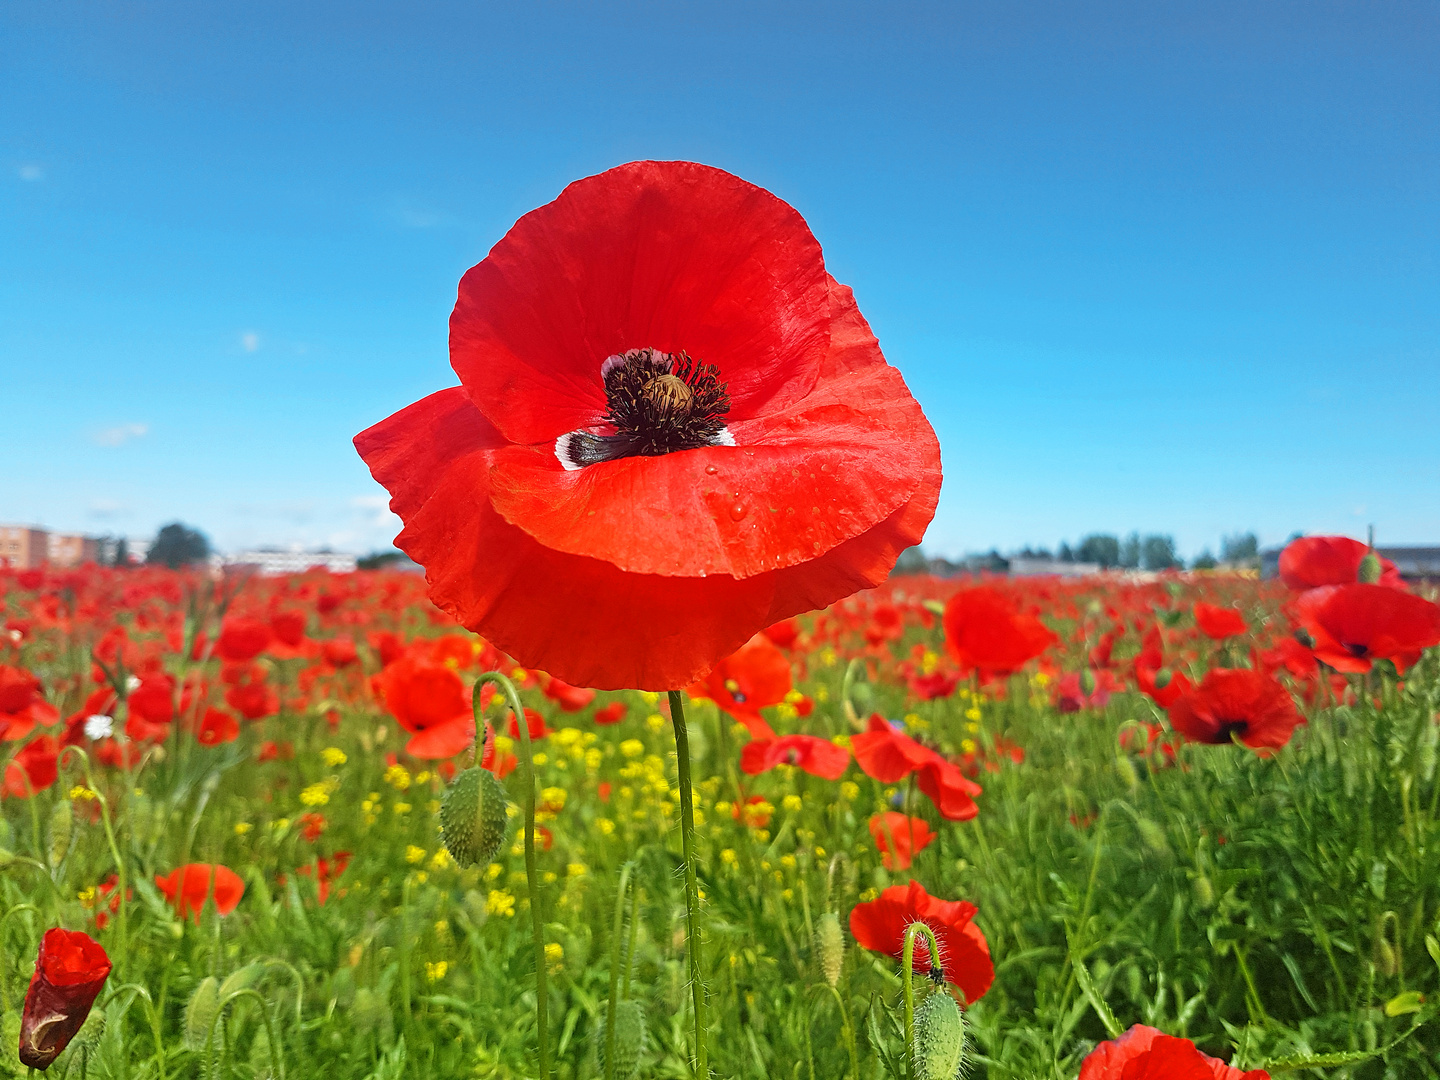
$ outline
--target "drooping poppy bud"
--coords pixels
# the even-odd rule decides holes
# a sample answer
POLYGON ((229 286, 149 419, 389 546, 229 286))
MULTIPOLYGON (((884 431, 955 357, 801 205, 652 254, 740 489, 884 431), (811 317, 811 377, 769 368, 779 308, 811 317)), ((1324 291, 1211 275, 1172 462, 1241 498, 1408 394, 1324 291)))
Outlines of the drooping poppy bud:
POLYGON ((964 1063, 965 1027, 963 1015, 954 998, 947 992, 940 990, 930 994, 916 1012, 914 1019, 914 1073, 917 1080, 956 1080, 961 1074, 964 1063))
POLYGON ((1383 568, 1380 558, 1372 547, 1362 558, 1358 567, 1357 578, 1358 583, 1374 584, 1379 583, 1383 574, 1383 568))
POLYGON ((1083 693, 1087 698, 1094 694, 1097 683, 1096 677, 1093 669, 1087 667, 1080 673, 1080 687, 1083 693))
POLYGON ((845 946, 844 936, 837 917, 834 913, 828 912, 820 916, 815 933, 820 964, 825 980, 832 988, 838 985, 844 960, 845 946))
POLYGON ((485 865, 491 862, 504 839, 508 818, 508 801, 505 789, 493 772, 481 767, 473 767, 460 772, 447 789, 442 799, 440 814, 443 842, 458 866, 485 865))
POLYGON ((27 992, 22 1016, 19 1043, 19 1058, 24 1065, 44 1071, 60 1055, 84 1023, 111 970, 110 960, 101 946, 83 932, 55 928, 47 931, 41 941, 34 973, 27 992))

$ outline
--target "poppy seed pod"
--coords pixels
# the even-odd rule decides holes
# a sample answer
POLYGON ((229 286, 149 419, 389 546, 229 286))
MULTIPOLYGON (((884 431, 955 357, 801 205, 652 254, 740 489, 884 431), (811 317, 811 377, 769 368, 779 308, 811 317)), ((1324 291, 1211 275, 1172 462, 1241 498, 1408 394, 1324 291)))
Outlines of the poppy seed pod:
POLYGON ((508 819, 508 800, 504 787, 491 771, 479 767, 473 767, 459 773, 443 795, 440 814, 443 843, 460 867, 491 863, 504 838, 508 819))
POLYGON ((821 916, 816 929, 816 943, 822 972, 826 981, 832 988, 838 985, 844 958, 845 944, 842 930, 837 917, 834 913, 827 912, 821 916))
MULTIPOLYGON (((632 1080, 638 1074, 640 1058, 645 1048, 647 1033, 643 1008, 640 1003, 632 1000, 623 1000, 616 1005, 613 1073, 615 1080, 632 1080)), ((606 1073, 606 1046, 609 1040, 603 1020, 598 1029, 598 1044, 597 1055, 600 1076, 606 1073)))
POLYGON ((953 997, 948 992, 938 991, 930 994, 916 1012, 914 1022, 914 1075, 917 1080, 957 1080, 964 1065, 965 1029, 963 1014, 953 997))
POLYGON ((44 1071, 59 1056, 83 1025, 111 970, 111 964, 103 948, 85 933, 56 928, 47 931, 42 939, 33 976, 28 988, 21 1020, 18 1057, 23 1064, 44 1071))

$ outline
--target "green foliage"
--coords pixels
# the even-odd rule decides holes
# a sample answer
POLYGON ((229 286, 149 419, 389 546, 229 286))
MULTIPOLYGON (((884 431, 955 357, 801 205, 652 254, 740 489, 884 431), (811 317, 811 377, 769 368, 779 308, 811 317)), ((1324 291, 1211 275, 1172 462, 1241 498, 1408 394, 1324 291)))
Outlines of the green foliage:
POLYGON ((209 542, 204 534, 179 522, 174 522, 161 528, 146 555, 146 562, 150 564, 160 564, 173 569, 183 566, 202 563, 209 557, 211 550, 209 542))

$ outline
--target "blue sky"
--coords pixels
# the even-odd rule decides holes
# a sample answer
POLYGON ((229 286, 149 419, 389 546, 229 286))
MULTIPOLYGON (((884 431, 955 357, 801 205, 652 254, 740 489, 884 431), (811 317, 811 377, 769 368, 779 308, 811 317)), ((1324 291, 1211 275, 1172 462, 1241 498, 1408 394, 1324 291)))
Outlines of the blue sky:
POLYGON ((1440 49, 1440 9, 1428 3, 979 4, 717 3, 157 3, 14 0, 0 10, 0 520, 139 536, 176 517, 203 527, 223 549, 265 542, 365 550, 386 545, 396 529, 349 439, 364 427, 453 379, 445 330, 458 279, 517 218, 577 178, 635 158, 690 158, 725 168, 774 191, 804 214, 940 434, 947 481, 926 548, 945 553, 1072 540, 1089 531, 1169 531, 1189 555, 1239 529, 1276 543, 1293 531, 1362 533, 1373 521, 1380 541, 1440 541, 1440 49))

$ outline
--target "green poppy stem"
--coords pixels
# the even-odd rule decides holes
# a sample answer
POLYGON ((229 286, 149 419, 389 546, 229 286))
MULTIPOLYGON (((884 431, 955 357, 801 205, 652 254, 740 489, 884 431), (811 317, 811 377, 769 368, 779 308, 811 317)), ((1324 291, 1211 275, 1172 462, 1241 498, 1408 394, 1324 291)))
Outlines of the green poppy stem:
POLYGON ((613 1080, 615 1057, 615 1023, 619 992, 619 981, 624 931, 624 922, 626 891, 633 863, 627 861, 622 868, 616 897, 609 981, 609 994, 605 1033, 605 1057, 604 1080, 613 1080))
POLYGON ((539 1074, 540 1080, 551 1080, 548 1039, 548 1002, 546 982, 546 964, 535 845, 535 783, 533 759, 527 719, 515 685, 503 674, 493 671, 482 674, 474 686, 472 704, 476 725, 476 756, 478 761, 483 733, 481 690, 486 683, 494 683, 505 693, 516 720, 525 788, 525 834, 524 839, 527 885, 531 913, 536 971, 536 1010, 539 1074))
POLYGON ((699 923, 699 901, 693 838, 694 828, 693 797, 687 729, 681 692, 672 690, 668 695, 677 748, 677 760, 682 832, 682 850, 685 864, 687 944, 694 1010, 694 1075, 702 1080, 709 1076, 706 1040, 706 1009, 699 923))
POLYGON ((906 927, 903 938, 902 977, 904 1012, 904 1030, 907 1080, 914 1080, 914 1015, 913 960, 916 935, 923 935, 929 948, 932 968, 941 966, 940 950, 933 931, 926 923, 917 920, 906 927))

